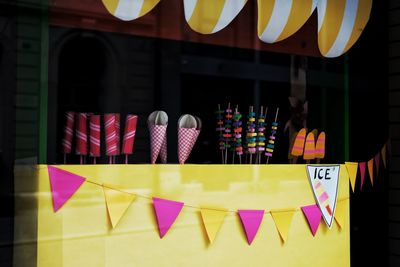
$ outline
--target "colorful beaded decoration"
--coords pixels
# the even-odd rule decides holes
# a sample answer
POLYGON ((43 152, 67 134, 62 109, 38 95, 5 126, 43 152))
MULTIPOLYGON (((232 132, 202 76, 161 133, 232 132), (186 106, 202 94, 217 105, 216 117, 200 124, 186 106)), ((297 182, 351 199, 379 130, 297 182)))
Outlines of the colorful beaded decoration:
POLYGON ((242 122, 241 120, 242 116, 240 112, 239 113, 238 108, 236 108, 233 116, 234 136, 233 140, 234 142, 234 148, 237 155, 240 156, 243 154, 242 139, 242 122))
POLYGON ((224 140, 223 133, 225 130, 224 126, 223 117, 224 111, 220 109, 220 105, 218 105, 218 110, 216 111, 217 119, 217 126, 216 131, 219 132, 219 148, 221 151, 224 150, 225 141, 224 140))
POLYGON ((255 112, 251 111, 250 111, 248 115, 246 140, 247 146, 247 152, 250 154, 255 154, 256 152, 256 136, 257 138, 255 119, 255 112))
MULTIPOLYGON (((224 133, 223 135, 225 143, 224 144, 224 148, 226 151, 232 147, 231 143, 232 141, 232 117, 233 117, 232 113, 232 109, 230 108, 230 104, 228 104, 228 108, 226 109, 225 118, 224 133)), ((225 161, 227 160, 225 157, 225 161)))
POLYGON ((257 132, 257 150, 258 152, 262 152, 265 151, 265 142, 266 138, 264 134, 265 132, 265 115, 261 112, 258 119, 257 132))
POLYGON ((279 109, 278 107, 276 114, 275 120, 272 124, 271 128, 271 132, 268 143, 266 147, 265 157, 266 155, 267 157, 267 164, 268 162, 270 157, 274 156, 273 155, 275 143, 277 130, 278 128, 277 116, 278 116, 279 109))

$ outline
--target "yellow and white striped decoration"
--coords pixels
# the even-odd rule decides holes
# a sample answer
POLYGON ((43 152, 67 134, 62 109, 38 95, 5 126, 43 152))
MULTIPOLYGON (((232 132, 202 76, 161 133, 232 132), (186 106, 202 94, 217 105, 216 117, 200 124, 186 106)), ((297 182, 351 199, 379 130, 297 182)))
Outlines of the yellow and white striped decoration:
POLYGON ((263 42, 270 43, 274 43, 283 40, 292 35, 300 29, 310 17, 317 5, 317 0, 258 0, 258 36, 263 42))
POLYGON ((204 34, 210 34, 215 33, 221 30, 227 26, 238 14, 246 4, 247 0, 184 0, 184 8, 185 18, 190 27, 195 31, 204 34))
POLYGON ((160 0, 102 0, 102 1, 106 8, 111 14, 120 19, 125 21, 129 21, 134 20, 148 13, 158 4, 160 0))
POLYGON ((372 6, 372 0, 319 0, 317 8, 318 10, 318 43, 321 54, 325 57, 337 57, 343 54, 349 50, 359 38, 369 19, 372 6))
MULTIPOLYGON (((318 43, 321 54, 325 57, 337 57, 347 52, 360 36, 369 19, 372 6, 372 0, 258 0, 258 35, 261 41, 268 43, 273 43, 281 41, 296 33, 306 22, 316 8, 318 13, 318 43)), ((213 34, 225 28, 240 12, 248 0, 183 0, 185 18, 190 27, 195 31, 202 34, 213 34)), ((136 19, 151 11, 161 0, 102 0, 108 11, 116 17, 122 20, 128 21, 136 19)))

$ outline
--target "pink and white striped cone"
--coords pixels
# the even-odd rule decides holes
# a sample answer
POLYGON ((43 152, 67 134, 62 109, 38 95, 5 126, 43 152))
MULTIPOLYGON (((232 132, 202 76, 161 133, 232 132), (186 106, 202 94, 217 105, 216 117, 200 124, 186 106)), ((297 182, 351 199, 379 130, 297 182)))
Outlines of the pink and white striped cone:
POLYGON ((105 128, 106 148, 106 155, 109 156, 113 156, 117 155, 117 139, 116 134, 117 136, 116 129, 116 118, 115 114, 105 114, 104 117, 105 128))
POLYGON ((99 157, 101 156, 100 149, 101 145, 100 138, 100 130, 101 132, 100 125, 100 115, 90 115, 89 124, 90 132, 90 146, 89 155, 92 157, 99 157))
POLYGON ((148 128, 150 133, 151 163, 154 164, 160 154, 162 164, 167 162, 167 136, 168 116, 166 112, 162 111, 153 111, 149 116, 147 120, 148 128))
POLYGON ((87 114, 85 113, 79 113, 77 114, 76 135, 76 154, 79 155, 87 155, 88 150, 87 143, 87 114))
POLYGON ((75 113, 73 112, 66 112, 65 114, 66 118, 64 132, 64 136, 62 142, 62 152, 63 154, 67 154, 71 153, 72 149, 73 132, 75 117, 75 113))
POLYGON ((184 164, 186 160, 187 160, 196 141, 199 134, 198 132, 199 131, 194 128, 178 128, 178 159, 180 164, 184 164))
POLYGON ((124 135, 122 147, 122 154, 128 155, 133 153, 134 144, 136 132, 138 117, 137 115, 127 115, 126 119, 124 135))
POLYGON ((116 137, 116 143, 117 151, 117 155, 119 155, 121 151, 120 150, 120 131, 121 133, 120 128, 120 115, 121 114, 117 113, 115 115, 115 121, 116 137))
MULTIPOLYGON (((166 148, 166 141, 167 125, 160 125, 148 124, 148 126, 150 134, 150 139, 151 159, 151 164, 155 164, 156 161, 163 145, 164 143, 166 148)), ((164 160, 162 157, 162 162, 166 164, 166 150, 164 156, 165 156, 164 160)))

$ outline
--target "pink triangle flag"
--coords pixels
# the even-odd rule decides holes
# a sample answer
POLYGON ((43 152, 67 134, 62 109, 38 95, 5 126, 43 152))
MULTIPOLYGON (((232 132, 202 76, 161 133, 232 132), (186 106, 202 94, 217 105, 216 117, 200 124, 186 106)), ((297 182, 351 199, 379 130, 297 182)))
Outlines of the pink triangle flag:
POLYGON ((377 178, 379 175, 380 159, 380 153, 378 152, 374 158, 376 169, 377 178))
POLYGON ((315 236, 316 233, 320 224, 322 214, 319 208, 315 203, 314 205, 310 205, 301 207, 301 209, 306 218, 313 236, 315 236))
POLYGON ((52 194, 53 206, 54 212, 57 212, 72 196, 80 187, 85 181, 85 178, 77 175, 58 168, 52 166, 48 166, 48 170, 51 188, 52 194))
POLYGON ((263 218, 264 214, 264 210, 238 210, 239 215, 243 226, 245 231, 249 246, 252 243, 257 233, 263 218))
POLYGON ((362 190, 363 185, 365 176, 366 166, 366 162, 361 162, 359 163, 360 175, 361 181, 360 186, 360 190, 362 190))
POLYGON ((184 203, 168 200, 153 197, 153 204, 156 215, 159 231, 160 237, 163 238, 164 236, 168 231, 180 213, 183 207, 184 203))

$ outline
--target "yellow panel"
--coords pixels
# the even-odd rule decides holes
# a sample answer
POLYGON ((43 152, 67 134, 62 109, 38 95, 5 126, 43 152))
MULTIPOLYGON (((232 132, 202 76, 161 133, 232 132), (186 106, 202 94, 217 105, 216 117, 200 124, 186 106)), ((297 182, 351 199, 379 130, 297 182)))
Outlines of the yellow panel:
MULTIPOLYGON (((270 213, 265 215, 257 236, 250 247, 247 243, 240 221, 236 213, 229 211, 215 240, 210 246, 204 231, 198 209, 185 206, 166 237, 160 240, 150 198, 142 196, 155 196, 183 202, 191 206, 197 206, 213 204, 230 210, 243 209, 259 209, 272 210, 294 208, 314 203, 313 195, 307 178, 305 165, 230 165, 79 165, 64 165, 59 167, 98 183, 110 184, 138 194, 137 198, 128 209, 116 228, 112 229, 107 214, 102 188, 95 184, 86 182, 64 206, 59 212, 53 214, 48 174, 46 166, 41 164, 36 178, 38 182, 38 225, 37 262, 39 267, 56 266, 198 266, 309 266, 310 260, 314 266, 350 266, 349 231, 349 218, 348 213, 341 231, 335 223, 330 231, 322 222, 319 230, 314 238, 301 211, 297 209, 291 223, 287 241, 283 246, 270 213)), ((347 199, 349 195, 349 186, 347 173, 343 164, 340 175, 338 199, 347 199)))

